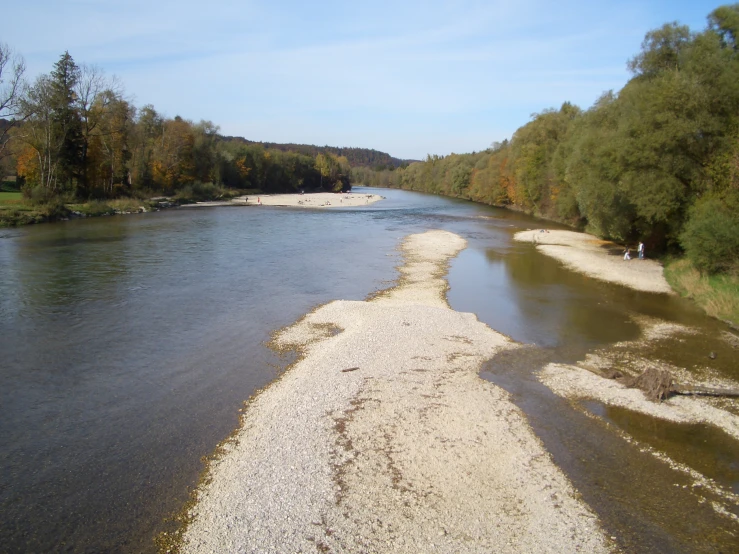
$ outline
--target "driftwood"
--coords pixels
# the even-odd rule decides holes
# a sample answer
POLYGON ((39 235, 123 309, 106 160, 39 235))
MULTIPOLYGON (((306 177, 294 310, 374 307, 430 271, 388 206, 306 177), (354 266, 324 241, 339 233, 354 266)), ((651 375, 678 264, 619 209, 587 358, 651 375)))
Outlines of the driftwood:
POLYGON ((658 401, 665 400, 671 394, 674 381, 670 371, 654 368, 649 368, 640 375, 626 383, 626 386, 630 388, 639 388, 649 400, 658 401))
POLYGON ((342 369, 341 372, 348 372, 355 371, 359 369, 359 367, 352 367, 350 368, 342 369))
POLYGON ((591 372, 603 378, 609 379, 620 380, 624 377, 623 373, 617 370, 610 368, 603 370, 589 364, 582 362, 578 362, 578 366, 591 372))
POLYGON ((670 372, 663 369, 649 368, 637 377, 626 377, 620 371, 611 369, 602 370, 581 362, 579 366, 604 378, 617 380, 630 388, 637 388, 643 391, 646 398, 653 401, 660 402, 675 394, 684 395, 696 395, 722 397, 739 397, 739 389, 714 388, 699 386, 683 385, 676 382, 670 372))
POLYGON ((739 397, 739 389, 725 389, 695 386, 691 386, 675 384, 671 389, 675 394, 686 395, 701 395, 708 396, 731 397, 739 397))

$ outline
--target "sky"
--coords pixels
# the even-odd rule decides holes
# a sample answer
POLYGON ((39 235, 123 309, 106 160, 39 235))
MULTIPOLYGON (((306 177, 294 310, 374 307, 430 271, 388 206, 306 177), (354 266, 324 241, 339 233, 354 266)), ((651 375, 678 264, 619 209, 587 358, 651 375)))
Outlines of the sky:
POLYGON ((675 20, 697 32, 706 28, 706 15, 723 3, 700 0, 485 0, 372 0, 301 1, 285 0, 36 0, 5 5, 0 40, 25 58, 29 81, 49 71, 66 50, 78 64, 94 65, 122 81, 125 96, 139 108, 150 103, 161 115, 195 121, 208 120, 219 126, 221 133, 259 141, 371 148, 405 159, 425 159, 426 155, 477 152, 510 137, 535 114, 568 101, 586 110, 607 90, 619 91, 630 77, 625 63, 639 52, 645 33, 675 20))

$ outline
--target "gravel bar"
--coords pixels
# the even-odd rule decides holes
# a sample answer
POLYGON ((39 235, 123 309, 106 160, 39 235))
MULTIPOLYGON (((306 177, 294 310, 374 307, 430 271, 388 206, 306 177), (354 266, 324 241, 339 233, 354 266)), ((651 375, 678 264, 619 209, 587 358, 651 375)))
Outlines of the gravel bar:
POLYGON ((554 463, 507 392, 477 376, 482 363, 501 351, 518 345, 478 321, 474 314, 454 312, 445 302, 447 262, 467 245, 461 237, 442 230, 407 236, 402 246, 405 262, 398 285, 366 301, 333 301, 276 334, 275 347, 299 350, 301 359, 248 404, 240 428, 212 464, 197 494, 180 547, 186 553, 257 552, 481 552, 512 553, 609 552, 614 550, 595 516, 554 463))

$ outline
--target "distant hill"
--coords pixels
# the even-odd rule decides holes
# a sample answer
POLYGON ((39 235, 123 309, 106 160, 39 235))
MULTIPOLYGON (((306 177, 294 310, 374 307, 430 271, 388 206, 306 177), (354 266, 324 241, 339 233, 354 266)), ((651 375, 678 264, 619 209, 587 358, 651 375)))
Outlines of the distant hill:
POLYGON ((352 167, 395 168, 407 165, 418 160, 404 160, 393 157, 386 153, 371 149, 351 147, 320 146, 301 144, 261 142, 248 140, 242 137, 222 136, 222 140, 238 142, 246 144, 261 144, 264 148, 295 152, 306 155, 315 156, 320 153, 329 153, 333 155, 346 157, 352 167))

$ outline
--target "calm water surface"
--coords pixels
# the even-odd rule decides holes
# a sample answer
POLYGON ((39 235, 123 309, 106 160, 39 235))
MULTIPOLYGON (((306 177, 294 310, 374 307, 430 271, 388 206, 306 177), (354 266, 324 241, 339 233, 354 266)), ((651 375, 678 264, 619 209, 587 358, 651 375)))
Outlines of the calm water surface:
MULTIPOLYGON (((435 227, 463 235, 470 245, 451 265, 449 299, 454 309, 473 312, 493 328, 521 342, 537 346, 536 355, 488 367, 484 375, 510 390, 560 464, 615 530, 626 524, 608 498, 591 491, 593 471, 568 459, 569 443, 582 440, 577 432, 564 436, 551 431, 552 414, 570 413, 567 407, 537 386, 530 372, 549 360, 572 361, 592 348, 638 337, 639 330, 629 314, 638 313, 699 326, 713 333, 712 323, 685 302, 664 296, 639 293, 587 279, 536 253, 531 245, 511 242, 512 232, 542 224, 524 216, 460 201, 402 191, 382 190, 387 200, 365 208, 324 211, 271 208, 184 209, 126 217, 96 218, 0 232, 0 552, 154 552, 153 536, 171 526, 163 520, 181 507, 203 468, 201 460, 236 427, 242 402, 277 376, 285 363, 264 346, 271 332, 293 322, 315 306, 334 299, 360 299, 393 283, 400 260, 396 247, 405 235, 435 227)), ((588 422, 572 419, 564 426, 603 435, 588 422)), ((731 373, 733 365, 720 355, 718 370, 731 373)))

